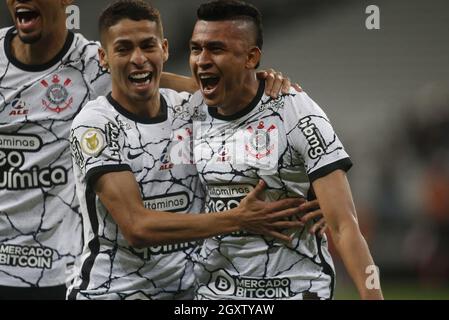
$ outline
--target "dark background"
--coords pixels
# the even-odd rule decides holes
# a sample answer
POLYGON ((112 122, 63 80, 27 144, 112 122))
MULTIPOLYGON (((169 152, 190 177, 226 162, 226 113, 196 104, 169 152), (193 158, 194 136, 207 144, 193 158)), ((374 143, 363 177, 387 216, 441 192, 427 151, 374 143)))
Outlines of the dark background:
MULTIPOLYGON (((349 176, 361 226, 380 270, 386 298, 403 299, 449 299, 449 43, 448 2, 444 0, 421 1, 393 0, 360 1, 352 0, 331 1, 307 0, 251 1, 260 8, 264 16, 265 36, 263 67, 273 67, 300 83, 307 93, 326 111, 355 164, 349 176), (373 4, 380 8, 380 30, 366 30, 366 7, 373 4)), ((170 58, 165 70, 188 75, 188 43, 195 18, 196 7, 203 1, 189 0, 151 1, 161 11, 165 28, 165 35, 170 41, 170 58)), ((78 0, 74 3, 81 9, 80 30, 88 39, 97 39, 96 20, 100 11, 109 1, 78 0)), ((357 297, 339 258, 334 254, 337 267, 337 298, 350 298, 357 297)), ((10 22, 4 1, 0 1, 0 27, 9 26, 10 22)))

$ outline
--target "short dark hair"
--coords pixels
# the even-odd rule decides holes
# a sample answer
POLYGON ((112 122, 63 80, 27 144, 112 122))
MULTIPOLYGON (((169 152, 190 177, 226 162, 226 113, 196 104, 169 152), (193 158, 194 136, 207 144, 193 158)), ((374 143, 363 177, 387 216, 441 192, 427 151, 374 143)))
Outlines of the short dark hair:
POLYGON ((215 0, 201 5, 200 6, 197 11, 197 18, 200 20, 211 21, 234 20, 245 20, 252 21, 256 29, 256 44, 262 51, 263 39, 262 16, 259 10, 254 6, 241 0, 215 0))
POLYGON ((163 38, 163 33, 162 20, 159 11, 144 0, 118 0, 104 9, 99 18, 99 30, 102 41, 104 32, 124 19, 128 19, 136 21, 147 20, 155 22, 161 38, 163 38))

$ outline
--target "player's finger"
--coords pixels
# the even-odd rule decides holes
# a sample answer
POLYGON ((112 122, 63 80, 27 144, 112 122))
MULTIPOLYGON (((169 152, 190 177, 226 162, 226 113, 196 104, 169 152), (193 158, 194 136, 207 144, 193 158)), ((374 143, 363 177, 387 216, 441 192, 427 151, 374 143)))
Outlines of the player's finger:
POLYGON ((303 90, 301 86, 299 84, 295 83, 291 85, 293 86, 292 87, 298 92, 303 92, 303 90))
POLYGON ((284 94, 288 94, 290 92, 291 82, 289 78, 287 77, 286 77, 283 79, 281 91, 284 94))
POLYGON ((323 216, 323 214, 321 210, 317 210, 308 213, 300 218, 300 220, 304 223, 306 223, 311 220, 317 218, 322 218, 323 216))
POLYGON ((326 222, 321 228, 319 232, 319 236, 322 237, 323 237, 323 236, 326 232, 328 230, 328 226, 326 222))
POLYGON ((264 194, 265 188, 266 190, 266 185, 265 181, 261 180, 259 180, 257 184, 254 188, 247 196, 247 198, 255 198, 260 200, 264 200, 265 195, 264 194))
POLYGON ((272 91, 275 80, 275 74, 272 72, 268 72, 267 76, 265 80, 265 94, 269 96, 271 96, 271 91, 272 91))
POLYGON ((272 222, 270 225, 270 226, 276 229, 285 229, 300 228, 304 227, 304 225, 301 221, 297 220, 291 220, 293 221, 286 220, 281 221, 272 222))
POLYGON ((301 204, 300 208, 305 212, 312 210, 319 210, 320 208, 318 200, 313 200, 311 201, 307 201, 302 204, 301 204))
POLYGON ((301 203, 305 200, 302 198, 286 198, 288 199, 284 199, 272 202, 266 203, 266 207, 268 211, 273 213, 270 215, 274 215, 274 214, 287 209, 294 209, 295 213, 301 213, 302 211, 300 208, 301 203))
POLYGON ((282 73, 276 73, 275 76, 272 89, 271 90, 270 96, 274 99, 276 99, 279 95, 281 91, 284 78, 283 79, 282 73))
POLYGON ((322 218, 311 227, 309 232, 312 234, 315 234, 318 230, 324 226, 326 222, 324 218, 322 218))
MULTIPOLYGON (((289 208, 281 210, 275 211, 267 215, 267 220, 273 222, 277 220, 281 220, 295 215, 300 213, 299 209, 296 207, 292 207, 294 208, 289 208)), ((296 219, 294 219, 302 223, 304 223, 303 221, 296 219)))
POLYGON ((267 78, 268 72, 267 72, 264 70, 256 72, 256 75, 257 79, 261 80, 265 80, 267 78))
POLYGON ((272 230, 268 230, 264 232, 264 235, 266 235, 278 240, 288 245, 291 245, 292 240, 292 236, 288 236, 280 232, 272 230))

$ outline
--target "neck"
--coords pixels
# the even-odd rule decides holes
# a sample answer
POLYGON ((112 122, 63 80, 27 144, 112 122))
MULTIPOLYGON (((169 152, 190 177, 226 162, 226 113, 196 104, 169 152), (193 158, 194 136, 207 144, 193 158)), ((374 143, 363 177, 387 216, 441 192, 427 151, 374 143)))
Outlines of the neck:
POLYGON ((224 102, 222 106, 218 107, 217 112, 222 115, 229 116, 237 113, 246 108, 256 96, 259 86, 259 82, 257 79, 255 72, 251 72, 247 77, 243 79, 242 83, 238 86, 239 90, 233 93, 231 97, 224 102))
POLYGON ((65 27, 59 30, 55 29, 55 31, 49 35, 44 36, 35 43, 29 44, 22 42, 19 36, 16 35, 13 39, 11 45, 12 54, 20 63, 31 65, 42 65, 52 60, 62 49, 66 40, 68 32, 65 27))
POLYGON ((126 96, 117 94, 113 87, 112 91, 112 95, 113 99, 117 101, 123 108, 139 117, 144 118, 149 118, 149 119, 157 117, 159 114, 161 105, 160 104, 160 95, 159 91, 154 95, 150 98, 146 100, 141 100, 131 99, 126 96))

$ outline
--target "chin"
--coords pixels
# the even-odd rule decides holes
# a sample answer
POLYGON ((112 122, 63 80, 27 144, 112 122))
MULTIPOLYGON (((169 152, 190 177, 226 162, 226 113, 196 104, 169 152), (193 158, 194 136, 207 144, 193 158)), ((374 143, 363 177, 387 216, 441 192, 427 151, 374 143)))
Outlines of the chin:
POLYGON ((19 31, 18 35, 21 41, 26 44, 33 44, 39 41, 42 37, 41 33, 37 34, 24 34, 20 32, 19 31))

